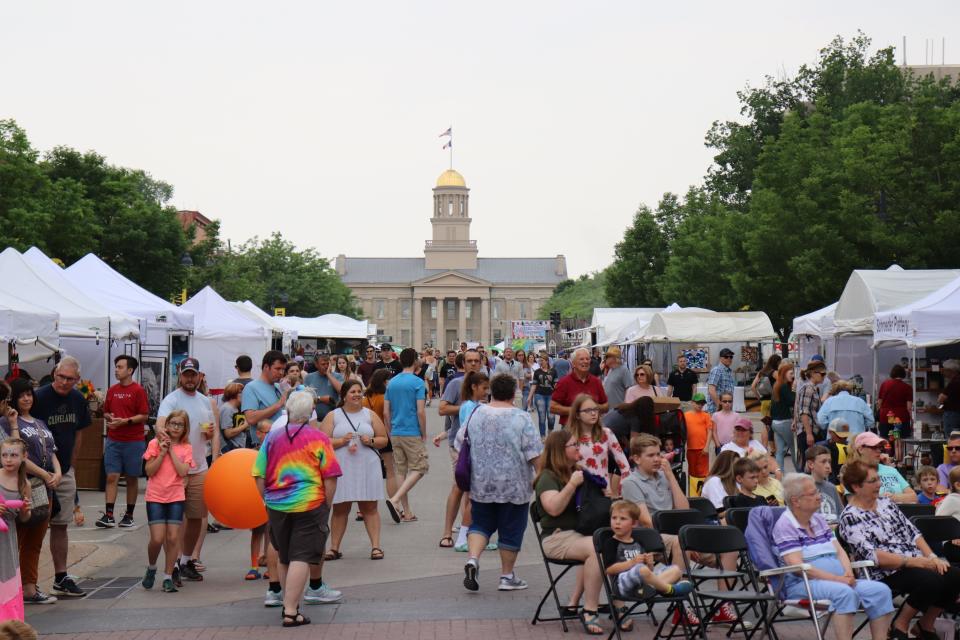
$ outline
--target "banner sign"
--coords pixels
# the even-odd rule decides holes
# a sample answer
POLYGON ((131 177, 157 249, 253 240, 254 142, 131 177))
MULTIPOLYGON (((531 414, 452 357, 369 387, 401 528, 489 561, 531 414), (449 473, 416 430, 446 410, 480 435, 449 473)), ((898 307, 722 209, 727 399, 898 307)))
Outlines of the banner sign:
POLYGON ((549 325, 548 321, 513 321, 511 324, 511 337, 515 339, 532 339, 541 341, 545 341, 546 335, 549 325))

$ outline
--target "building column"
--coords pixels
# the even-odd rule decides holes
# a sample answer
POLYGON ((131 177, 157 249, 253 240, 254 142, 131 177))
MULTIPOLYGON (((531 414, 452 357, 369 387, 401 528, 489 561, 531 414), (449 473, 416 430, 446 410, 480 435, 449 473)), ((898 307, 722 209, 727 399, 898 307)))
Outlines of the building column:
POLYGON ((480 340, 488 349, 492 344, 490 314, 490 299, 486 297, 481 299, 481 319, 480 340))
POLYGON ((422 298, 414 297, 413 301, 412 324, 413 322, 412 335, 413 345, 409 345, 411 346, 419 351, 423 347, 422 326, 422 298))
POLYGON ((459 297, 458 312, 458 341, 462 342, 466 340, 467 327, 466 310, 466 297, 459 297))
POLYGON ((436 345, 434 346, 441 348, 444 353, 450 348, 445 342, 444 319, 444 298, 438 297, 436 298, 437 304, 436 330, 437 336, 436 345))

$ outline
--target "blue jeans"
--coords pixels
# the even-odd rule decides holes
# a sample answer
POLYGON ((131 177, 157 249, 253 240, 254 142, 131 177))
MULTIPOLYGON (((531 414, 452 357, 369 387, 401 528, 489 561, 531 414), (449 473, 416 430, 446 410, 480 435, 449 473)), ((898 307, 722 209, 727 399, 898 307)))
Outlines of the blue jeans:
POLYGON ((792 421, 788 419, 783 420, 773 420, 771 425, 776 445, 776 460, 780 469, 784 470, 784 463, 787 452, 791 452, 791 457, 794 447, 794 434, 792 428, 792 421))
POLYGON ((555 420, 555 416, 549 412, 551 396, 534 393, 533 398, 534 403, 538 416, 539 426, 541 437, 545 437, 548 431, 553 431, 555 420))
MULTIPOLYGON (((851 614, 856 612, 859 606, 863 607, 868 619, 873 620, 894 611, 890 587, 882 582, 871 580, 857 580, 855 588, 841 583, 824 580, 810 579, 811 591, 814 599, 830 600, 830 609, 839 614, 851 614)), ((809 562, 818 568, 839 575, 843 575, 843 569, 839 561, 834 557, 820 557, 809 562)), ((787 598, 804 599, 808 597, 802 581, 798 579, 786 589, 787 598)))

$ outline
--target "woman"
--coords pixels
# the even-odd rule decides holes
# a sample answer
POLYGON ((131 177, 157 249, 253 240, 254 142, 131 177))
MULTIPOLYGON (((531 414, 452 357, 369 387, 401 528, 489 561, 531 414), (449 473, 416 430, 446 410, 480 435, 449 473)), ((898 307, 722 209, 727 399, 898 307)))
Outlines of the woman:
POLYGON ((479 558, 493 535, 497 532, 500 560, 500 576, 498 589, 502 591, 526 589, 528 584, 514 575, 514 567, 526 527, 535 463, 543 449, 539 435, 528 412, 514 406, 517 382, 510 374, 497 374, 490 382, 491 403, 477 405, 461 430, 470 444, 470 498, 472 522, 468 534, 469 559, 465 565, 464 587, 472 592, 480 589, 477 580, 479 558))
POLYGON ((740 457, 748 456, 751 452, 758 451, 764 454, 768 453, 766 449, 761 442, 753 439, 753 425, 749 418, 741 417, 735 421, 732 440, 726 444, 721 448, 721 452, 726 451, 735 451, 740 457))
MULTIPOLYGON (((31 382, 18 378, 11 383, 10 406, 16 413, 0 418, 0 429, 5 437, 18 437, 26 443, 27 449, 26 469, 32 492, 39 493, 46 492, 47 500, 43 501, 41 496, 34 496, 34 510, 28 523, 17 522, 17 533, 20 558, 20 566, 25 604, 49 604, 57 601, 56 597, 40 591, 37 586, 40 552, 48 526, 52 507, 50 499, 62 476, 59 462, 55 454, 56 450, 53 434, 42 420, 33 417, 30 412, 35 403, 35 394, 31 382), (38 497, 43 503, 39 506, 38 497)), ((73 505, 61 505, 63 509, 73 505)))
POLYGON ((528 400, 530 393, 530 386, 532 382, 533 372, 525 352, 522 350, 518 350, 515 355, 516 360, 521 365, 522 379, 521 403, 528 412, 532 408, 528 400))
POLYGON ((734 475, 734 465, 740 457, 735 451, 724 451, 717 456, 702 487, 701 496, 710 500, 719 513, 723 510, 723 499, 728 496, 736 495, 738 490, 734 475))
MULTIPOLYGON (((362 406, 371 410, 382 422, 384 413, 384 399, 387 382, 393 373, 389 368, 377 369, 372 375, 369 384, 364 393, 362 406)), ((398 488, 398 484, 393 457, 393 448, 388 436, 387 445, 379 450, 383 463, 383 469, 385 476, 386 493, 390 496, 395 495, 398 488)))
POLYGON ((772 457, 768 454, 761 451, 752 451, 748 457, 756 463, 759 469, 758 480, 758 484, 753 493, 756 495, 764 498, 770 506, 781 506, 785 504, 782 484, 777 477, 779 470, 775 468, 775 463, 772 457))
POLYGON ((433 348, 428 348, 424 351, 423 358, 423 362, 426 367, 425 376, 425 380, 427 388, 427 407, 431 402, 435 392, 436 362, 433 348))
POLYGON ((873 432, 865 432, 858 435, 854 440, 853 445, 848 452, 847 463, 858 460, 877 467, 880 480, 880 495, 887 497, 898 503, 915 503, 917 499, 916 493, 895 467, 883 463, 886 459, 883 453, 888 443, 873 432))
MULTIPOLYGON (((769 443, 772 420, 770 408, 772 395, 772 389, 777 380, 778 369, 783 359, 781 355, 775 353, 769 357, 765 364, 757 373, 751 385, 754 396, 760 401, 761 422, 765 424, 762 441, 766 447, 769 443)), ((776 450, 776 440, 771 450, 776 450)))
POLYGON ((620 404, 603 416, 601 423, 613 432, 624 451, 629 448, 630 439, 637 433, 649 433, 658 436, 653 401, 650 397, 643 396, 631 402, 620 404))
MULTIPOLYGON (((615 459, 616 470, 624 477, 630 473, 629 461, 613 432, 600 424, 599 413, 599 406, 588 394, 580 394, 575 399, 570 409, 569 419, 565 429, 576 438, 579 445, 582 465, 585 470, 604 479, 610 486, 611 480, 608 463, 611 456, 615 459)), ((618 487, 611 486, 611 493, 618 496, 618 487)))
POLYGON ((911 421, 913 398, 913 389, 905 380, 907 373, 905 368, 901 364, 897 364, 892 367, 889 378, 880 385, 877 395, 879 404, 878 416, 880 435, 886 439, 890 428, 891 418, 898 418, 902 424, 901 428, 902 432, 910 427, 911 421))
POLYGON ((864 400, 849 393, 855 389, 855 385, 852 381, 844 380, 839 380, 831 386, 830 396, 823 403, 817 414, 817 422, 822 425, 827 425, 835 418, 842 418, 846 421, 850 434, 854 436, 870 429, 874 424, 874 417, 872 411, 864 400))
MULTIPOLYGON (((786 476, 783 485, 786 510, 774 525, 773 538, 777 550, 786 565, 808 564, 811 568, 806 570, 813 599, 829 602, 830 609, 834 614, 831 620, 835 637, 839 640, 852 640, 854 616, 861 606, 869 621, 872 639, 885 640, 894 609, 890 587, 880 581, 856 579, 847 555, 833 534, 823 515, 819 513, 821 496, 812 478, 806 474, 792 473, 786 476)), ((783 594, 790 599, 807 599, 808 594, 802 579, 795 574, 787 574, 783 594)))
POLYGON ((291 394, 286 403, 288 422, 268 435, 262 444, 252 471, 259 491, 266 505, 271 539, 279 554, 280 575, 284 577, 282 623, 285 628, 310 624, 310 619, 300 613, 299 604, 307 583, 310 564, 320 564, 326 540, 325 529, 330 507, 328 497, 336 494, 337 480, 341 471, 330 441, 326 434, 308 424, 314 405, 314 395, 306 391, 298 391, 291 394))
MULTIPOLYGON (((581 534, 575 530, 577 526, 576 490, 584 481, 583 472, 577 468, 580 460, 580 451, 577 439, 566 430, 550 432, 546 439, 540 465, 541 469, 534 482, 535 491, 541 517, 540 522, 543 538, 542 543, 545 557, 558 560, 576 560, 585 563, 577 571, 577 584, 574 593, 583 592, 584 604, 581 619, 585 631, 592 635, 599 635, 603 633, 598 612, 599 598, 602 580, 599 564, 594 550, 592 537, 581 534)), ((578 597, 570 600, 569 609, 577 610, 578 597)))
POLYGON ((362 382, 348 378, 341 387, 341 399, 337 409, 328 414, 320 426, 330 439, 342 472, 333 501, 333 512, 331 520, 331 541, 329 549, 324 556, 324 560, 336 560, 342 557, 340 549, 352 503, 356 501, 371 544, 370 558, 374 560, 384 559, 384 554, 380 544, 380 520, 376 502, 384 498, 380 461, 377 450, 386 446, 388 440, 383 422, 373 411, 363 406, 362 382))
POLYGON ((557 371, 549 366, 549 357, 543 353, 539 357, 539 366, 533 373, 533 380, 527 400, 527 405, 533 405, 537 412, 540 432, 542 437, 545 437, 548 431, 552 431, 554 427, 555 417, 549 410, 550 402, 557 380, 557 371))
POLYGON ((776 375, 776 381, 772 387, 770 407, 771 427, 773 433, 777 465, 780 469, 784 469, 784 462, 788 453, 793 456, 795 448, 794 443, 793 416, 795 400, 795 393, 793 387, 795 376, 795 369, 792 363, 788 362, 780 365, 776 375))
POLYGON ((278 383, 282 394, 286 393, 298 386, 303 384, 303 379, 301 366, 299 362, 292 360, 285 365, 285 371, 284 378, 278 383))
POLYGON ((629 403, 641 397, 648 397, 652 398, 657 397, 658 393, 655 384, 654 372, 651 366, 647 364, 640 364, 634 371, 634 378, 635 384, 627 389, 624 398, 624 403, 629 403))
POLYGON ((945 608, 953 608, 960 593, 960 569, 954 568, 945 560, 937 557, 917 529, 890 499, 880 496, 880 476, 875 465, 862 461, 856 460, 845 464, 842 474, 843 485, 851 493, 846 506, 840 516, 838 530, 856 559, 874 561, 876 566, 870 571, 893 590, 906 594, 906 603, 892 623, 889 638, 896 640, 908 640, 908 624, 918 612, 924 612, 912 632, 923 640, 935 640, 938 636, 934 628, 935 620, 945 608))
POLYGON ((337 355, 335 362, 335 373, 344 381, 350 378, 351 376, 349 361, 345 355, 337 355))

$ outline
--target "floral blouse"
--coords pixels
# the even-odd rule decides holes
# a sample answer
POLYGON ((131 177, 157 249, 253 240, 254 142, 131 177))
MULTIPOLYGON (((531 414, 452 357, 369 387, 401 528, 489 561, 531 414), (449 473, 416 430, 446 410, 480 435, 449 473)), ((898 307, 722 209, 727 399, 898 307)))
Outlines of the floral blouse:
MULTIPOLYGON (((876 550, 911 557, 919 557, 923 555, 915 543, 922 535, 892 500, 884 497, 878 497, 876 511, 867 511, 850 504, 845 507, 839 518, 838 532, 848 545, 852 556, 858 560, 869 560, 877 562, 876 550)), ((882 569, 875 567, 870 570, 875 579, 880 579, 897 572, 897 569, 882 569)))
POLYGON ((602 427, 603 432, 599 442, 593 441, 589 434, 579 439, 579 450, 584 468, 595 475, 601 476, 609 482, 609 467, 608 462, 611 452, 624 479, 631 472, 628 460, 616 438, 608 427, 602 427))

